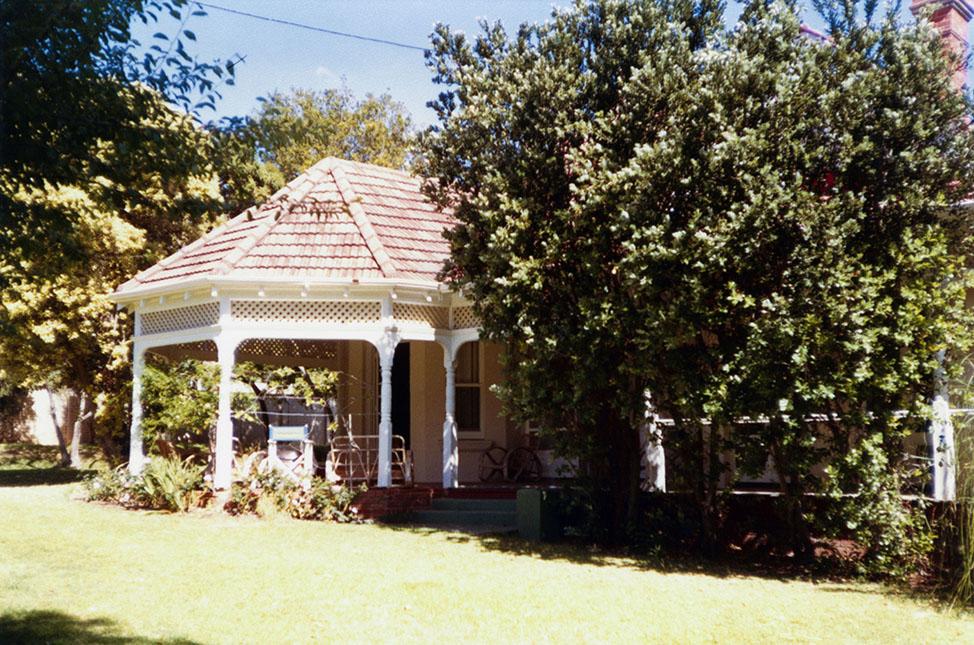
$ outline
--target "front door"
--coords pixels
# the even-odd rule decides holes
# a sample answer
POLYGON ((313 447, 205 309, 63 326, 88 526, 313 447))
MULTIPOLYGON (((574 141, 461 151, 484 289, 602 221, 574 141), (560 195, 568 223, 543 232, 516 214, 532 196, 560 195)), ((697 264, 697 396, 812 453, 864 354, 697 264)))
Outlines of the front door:
POLYGON ((403 436, 406 448, 410 448, 410 357, 409 344, 404 342, 396 346, 392 371, 392 414, 393 434, 403 436))

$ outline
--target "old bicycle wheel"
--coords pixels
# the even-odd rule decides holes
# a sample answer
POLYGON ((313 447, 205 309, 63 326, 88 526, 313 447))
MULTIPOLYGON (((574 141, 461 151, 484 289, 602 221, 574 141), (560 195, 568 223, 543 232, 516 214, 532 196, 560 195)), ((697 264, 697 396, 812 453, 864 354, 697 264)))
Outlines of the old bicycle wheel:
POLYGON ((482 482, 503 480, 505 476, 505 465, 508 452, 502 447, 494 445, 483 451, 480 456, 479 473, 479 478, 482 482))
POLYGON ((535 482, 541 479, 542 467, 540 460, 535 452, 525 447, 516 447, 507 454, 504 464, 504 475, 506 480, 521 483, 535 482))

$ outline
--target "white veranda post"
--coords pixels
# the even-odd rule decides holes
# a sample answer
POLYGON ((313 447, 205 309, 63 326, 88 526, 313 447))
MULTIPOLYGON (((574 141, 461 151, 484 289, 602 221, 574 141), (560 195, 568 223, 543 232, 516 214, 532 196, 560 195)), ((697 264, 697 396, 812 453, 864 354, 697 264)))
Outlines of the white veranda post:
POLYGON ((443 460, 442 483, 444 488, 458 488, 458 475, 459 457, 457 437, 457 428, 455 418, 455 396, 456 392, 455 383, 456 372, 454 352, 451 347, 444 347, 445 355, 444 365, 446 378, 445 401, 445 420, 443 426, 443 460))
POLYGON ((216 427, 215 463, 213 479, 213 485, 216 490, 226 490, 230 488, 232 477, 233 455, 233 431, 231 401, 232 391, 232 380, 237 342, 231 339, 218 337, 216 342, 220 375, 218 407, 218 415, 216 427))
POLYGON ((397 340, 392 333, 387 333, 377 347, 379 355, 381 382, 380 416, 378 448, 378 463, 377 486, 382 487, 389 487, 391 483, 392 441, 392 370, 397 340))
POLYGON ((951 501, 956 498, 956 486, 954 432, 950 414, 946 374, 942 366, 945 358, 945 350, 939 350, 937 357, 940 366, 935 375, 935 392, 932 405, 932 418, 928 433, 928 444, 931 448, 932 468, 932 477, 931 494, 934 499, 951 501))
MULTIPOLYGON (((135 475, 141 473, 144 467, 145 459, 143 447, 142 428, 142 380, 144 368, 145 350, 136 340, 133 346, 132 373, 132 400, 129 457, 128 467, 131 474, 135 475)), ((136 325, 138 329, 138 314, 136 314, 136 325)))

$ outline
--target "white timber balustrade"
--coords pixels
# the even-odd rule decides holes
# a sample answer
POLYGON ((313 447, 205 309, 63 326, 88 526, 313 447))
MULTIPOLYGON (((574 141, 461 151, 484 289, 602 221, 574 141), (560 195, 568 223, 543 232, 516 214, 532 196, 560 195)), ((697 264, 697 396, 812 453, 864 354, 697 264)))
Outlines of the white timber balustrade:
POLYGON ((445 357, 444 362, 446 380, 445 399, 445 420, 443 426, 443 456, 442 487, 447 488, 454 488, 458 487, 459 454, 457 436, 457 428, 455 418, 455 401, 456 389, 455 384, 456 372, 455 353, 452 346, 444 346, 445 357))

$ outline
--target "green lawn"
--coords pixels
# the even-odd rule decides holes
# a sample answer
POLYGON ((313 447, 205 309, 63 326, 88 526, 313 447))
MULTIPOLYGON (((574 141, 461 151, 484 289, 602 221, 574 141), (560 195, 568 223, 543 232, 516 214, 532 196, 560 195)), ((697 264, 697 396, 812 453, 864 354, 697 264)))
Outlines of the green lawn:
POLYGON ((537 550, 519 540, 361 525, 349 526, 282 520, 267 521, 223 516, 178 516, 128 511, 72 500, 76 484, 66 483, 63 471, 27 472, 44 463, 0 466, 0 642, 79 642, 118 643, 134 641, 216 642, 403 641, 603 642, 684 641, 777 642, 781 641, 974 642, 974 619, 937 610, 935 606, 867 585, 820 583, 662 570, 634 560, 601 557, 591 552, 562 547, 537 550))

